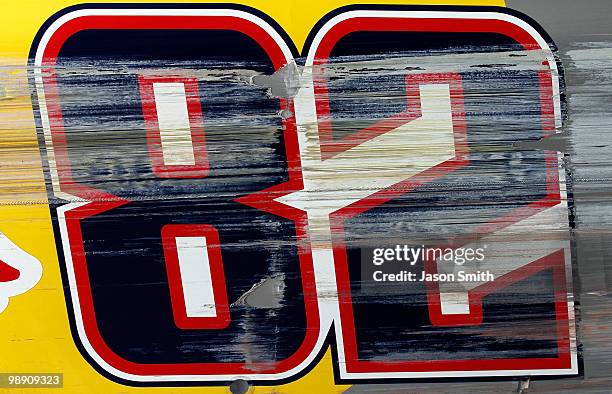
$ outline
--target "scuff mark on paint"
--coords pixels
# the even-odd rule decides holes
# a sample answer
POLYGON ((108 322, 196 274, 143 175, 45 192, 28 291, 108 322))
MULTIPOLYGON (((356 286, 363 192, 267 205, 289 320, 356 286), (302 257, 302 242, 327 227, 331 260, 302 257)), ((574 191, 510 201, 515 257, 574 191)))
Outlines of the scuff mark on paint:
POLYGON ((280 98, 294 98, 300 87, 300 71, 295 61, 292 61, 281 68, 272 75, 254 75, 251 80, 255 85, 267 88, 270 96, 280 98))
POLYGON ((521 141, 513 144, 516 148, 525 149, 531 149, 555 151, 566 153, 568 153, 572 150, 571 136, 569 131, 565 130, 564 132, 549 136, 545 138, 541 138, 535 141, 521 141))
POLYGON ((283 300, 285 285, 284 281, 285 277, 284 274, 281 274, 266 278, 255 284, 237 300, 230 306, 233 307, 242 306, 255 308, 270 309, 279 308, 283 300))

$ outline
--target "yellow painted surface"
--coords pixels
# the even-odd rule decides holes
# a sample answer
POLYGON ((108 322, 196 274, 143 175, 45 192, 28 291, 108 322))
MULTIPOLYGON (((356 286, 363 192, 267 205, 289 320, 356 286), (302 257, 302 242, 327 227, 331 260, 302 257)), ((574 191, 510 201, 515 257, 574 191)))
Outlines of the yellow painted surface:
MULTIPOLYGON (((73 393, 131 393, 147 391, 173 393, 229 393, 226 387, 207 388, 199 387, 139 388, 120 385, 109 380, 97 373, 78 352, 70 332, 58 261, 44 188, 44 183, 24 65, 34 36, 46 19, 61 9, 80 2, 72 0, 2 0, 0 23, 0 85, 4 86, 4 97, 0 102, 0 230, 19 246, 43 262, 43 275, 41 281, 29 292, 12 298, 8 307, 0 316, 0 372, 64 373, 64 389, 60 392, 73 393)), ((276 20, 300 49, 314 24, 329 11, 350 3, 345 0, 284 1, 272 0, 241 1, 241 3, 259 9, 276 20)), ((298 381, 278 387, 258 387, 249 391, 257 393, 341 393, 350 386, 334 386, 331 355, 329 351, 314 369, 298 381)), ((504 5, 503 1, 494 0, 398 1, 370 1, 352 3, 411 4, 504 5)), ((0 389, 12 393, 49 393, 48 389, 0 389)), ((156 1, 136 1, 130 3, 155 3, 156 1)), ((98 1, 106 3, 117 3, 117 1, 98 1)))

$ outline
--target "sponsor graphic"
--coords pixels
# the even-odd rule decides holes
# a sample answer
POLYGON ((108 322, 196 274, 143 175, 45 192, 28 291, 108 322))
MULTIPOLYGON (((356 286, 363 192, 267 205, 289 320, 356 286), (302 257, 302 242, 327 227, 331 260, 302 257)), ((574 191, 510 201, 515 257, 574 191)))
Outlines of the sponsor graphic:
POLYGON ((40 279, 42 275, 42 267, 40 262, 35 258, 20 248, 5 235, 0 232, 0 314, 9 306, 10 298, 25 293, 34 287, 40 279))
POLYGON ((540 29, 516 15, 493 10, 378 7, 340 9, 315 25, 301 54, 274 21, 251 10, 226 7, 156 8, 152 7, 85 7, 65 12, 46 24, 33 47, 32 83, 36 91, 41 148, 48 167, 49 199, 77 343, 88 359, 104 373, 123 382, 217 384, 240 378, 259 383, 293 380, 312 366, 329 343, 334 348, 338 380, 553 375, 578 373, 571 285, 571 259, 567 195, 562 158, 554 151, 516 149, 514 143, 552 136, 562 124, 559 71, 547 40, 540 29), (70 100, 73 94, 92 95, 92 100, 70 100), (404 279, 412 275, 433 280, 395 280, 397 273, 404 279), (518 181, 529 193, 511 193, 518 181), (525 329, 525 336, 507 330, 508 325, 525 329), (516 108, 531 108, 525 116, 516 116, 516 108), (457 216, 474 218, 458 225, 457 216), (498 92, 483 99, 483 90, 498 92))

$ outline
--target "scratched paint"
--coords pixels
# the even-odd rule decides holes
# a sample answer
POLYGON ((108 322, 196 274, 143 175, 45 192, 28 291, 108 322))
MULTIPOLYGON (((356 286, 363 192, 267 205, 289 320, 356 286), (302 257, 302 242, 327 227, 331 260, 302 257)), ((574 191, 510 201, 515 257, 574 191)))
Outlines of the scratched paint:
MULTIPOLYGON (((85 253, 94 285, 98 319, 105 324, 106 339, 124 358, 197 361, 205 342, 215 350, 203 353, 214 361, 244 361, 252 371, 266 371, 266 366, 291 354, 296 339, 313 331, 298 322, 313 318, 299 310, 312 289, 290 263, 296 252, 303 263, 312 249, 314 256, 323 256, 343 242, 350 256, 359 250, 400 244, 461 247, 478 241, 502 262, 468 268, 472 270, 491 268, 500 277, 548 254, 568 240, 567 203, 564 189, 556 217, 514 227, 513 211, 541 200, 552 183, 546 173, 566 176, 556 153, 519 147, 517 142, 536 140, 554 132, 562 117, 559 93, 555 85, 545 92, 539 76, 551 67, 544 51, 520 51, 514 43, 491 34, 478 38, 458 35, 453 45, 438 36, 424 36, 435 49, 398 50, 402 46, 353 55, 353 45, 344 43, 325 64, 299 60, 270 73, 270 66, 252 54, 241 60, 225 48, 218 59, 201 61, 177 51, 144 61, 148 48, 133 49, 141 34, 132 32, 118 48, 128 60, 116 57, 107 49, 85 49, 108 33, 95 32, 76 36, 63 47, 57 67, 35 66, 32 77, 41 109, 39 120, 45 141, 44 157, 49 165, 52 207, 80 201, 113 202, 117 195, 131 203, 85 225, 85 253), (168 314, 153 318, 145 308, 135 320, 134 308, 147 298, 163 297, 164 291, 155 227, 167 222, 188 224, 212 222, 220 235, 233 329, 170 344, 167 337, 178 334, 162 325, 168 314), (140 107, 162 105, 144 96, 142 84, 135 90, 134 81, 139 77, 154 78, 197 78, 209 172, 203 180, 161 179, 150 174, 152 151, 146 115, 144 131, 140 107), (274 199, 309 214, 294 224, 306 226, 307 237, 294 238, 289 223, 258 216, 235 203, 249 197, 251 207, 269 203, 271 192, 257 192, 289 179, 300 171, 304 188, 274 199), (336 229, 334 214, 347 206, 358 207, 370 197, 382 207, 345 222, 343 232, 336 229), (402 181, 421 176, 439 165, 440 174, 396 196, 391 205, 377 193, 398 188, 402 181), (292 122, 297 122, 300 161, 288 157, 292 122), (53 128, 59 117, 59 107, 68 150, 58 144, 53 128), (255 294, 270 286, 276 288, 279 300, 263 302, 255 294), (113 322, 110 314, 132 315, 127 333, 113 322), (504 235, 485 228, 506 215, 504 235), (256 271, 248 276, 235 269, 249 260, 256 271), (149 326, 152 344, 144 343, 138 324, 149 326), (106 276, 126 278, 121 291, 106 276), (124 299, 132 299, 132 306, 116 311, 124 299), (280 135, 285 136, 286 151, 279 150, 280 135), (87 189, 72 189, 72 182, 89 185, 87 189), (305 116, 315 104, 317 119, 305 116), (324 114, 318 102, 327 102, 329 114, 324 114), (545 157, 552 157, 552 167, 543 164, 545 157), (395 126, 388 129, 385 119, 393 119, 395 126), (59 97, 50 93, 57 82, 59 97), (526 242, 537 250, 524 252, 526 242), (297 323, 287 327, 286 315, 297 323), (372 136, 363 140, 362 129, 372 136)), ((514 332, 502 329, 505 299, 490 299, 494 312, 487 315, 487 332, 462 328, 445 330, 458 339, 445 340, 446 349, 431 351, 417 334, 408 334, 403 318, 384 329, 365 322, 342 322, 360 325, 361 358, 368 361, 433 359, 494 358, 505 352, 510 359, 517 354, 538 358, 549 355, 557 333, 544 310, 526 307, 542 296, 542 305, 550 302, 547 294, 532 291, 544 281, 552 292, 551 278, 540 275, 536 281, 505 291, 518 305, 513 316, 514 332), (480 353, 465 338, 483 336, 480 353), (384 338, 380 343, 361 341, 376 331, 384 338), (542 325, 535 333, 540 313, 544 313, 542 325)), ((389 285, 374 294, 352 294, 353 303, 338 289, 340 309, 377 305, 397 310, 407 304, 415 315, 426 313, 421 306, 425 288, 421 284, 389 298, 389 285)), ((335 302, 334 283, 317 284, 320 306, 335 302)), ((572 303, 562 330, 569 352, 574 352, 572 303)), ((355 288, 371 280, 350 277, 348 287, 355 288)), ((444 292, 466 294, 479 283, 444 292)), ((370 263, 352 260, 351 266, 370 263)), ((566 287, 565 279, 554 285, 566 287)))
MULTIPOLYGON (((296 109, 282 108, 263 116, 257 112, 239 114, 223 108, 270 99, 295 98, 309 83, 299 79, 304 71, 303 61, 288 65, 275 74, 262 73, 258 64, 225 64, 222 72, 209 62, 155 63, 109 59, 103 64, 87 59, 76 59, 58 70, 58 78, 68 81, 81 81, 59 99, 61 105, 76 108, 68 133, 76 138, 70 154, 80 158, 75 180, 88 183, 95 175, 100 183, 113 188, 122 187, 117 177, 134 181, 134 185, 121 195, 133 200, 161 204, 179 199, 190 201, 233 195, 246 179, 257 184, 258 180, 282 179, 285 175, 274 162, 241 162, 235 152, 244 150, 254 157, 270 157, 276 147, 265 138, 283 133, 279 123, 292 117, 296 109), (206 128, 215 129, 217 134, 207 136, 211 155, 224 158, 212 190, 199 190, 187 182, 177 186, 159 187, 151 177, 139 178, 148 171, 149 153, 133 132, 143 130, 142 121, 131 114, 115 111, 119 103, 133 109, 140 109, 141 101, 125 96, 127 77, 161 74, 194 76, 204 83, 226 85, 207 105, 220 111, 207 119, 207 106, 203 108, 206 128), (104 77, 104 96, 87 84, 104 77), (104 158, 111 149, 116 159, 104 158)), ((479 196, 494 195, 503 187, 503 195, 533 203, 538 197, 537 190, 546 184, 542 178, 530 177, 530 169, 541 157, 541 150, 565 152, 560 169, 565 174, 578 138, 575 133, 563 134, 546 139, 537 138, 543 116, 533 110, 533 97, 539 94, 539 86, 519 75, 542 71, 541 54, 536 51, 525 57, 513 51, 457 54, 467 48, 450 48, 435 53, 419 51, 398 53, 384 59, 374 56, 336 57, 333 65, 318 71, 329 80, 340 110, 334 115, 338 136, 350 139, 353 132, 390 114, 405 96, 392 77, 409 73, 415 74, 457 72, 473 75, 469 99, 472 104, 469 121, 472 133, 488 136, 471 151, 472 159, 481 163, 477 170, 472 170, 461 180, 428 184, 417 191, 414 199, 425 205, 443 206, 444 210, 423 213, 414 217, 391 215, 356 223, 347 245, 362 248, 409 241, 418 244, 451 241, 466 230, 488 222, 498 216, 485 198, 475 198, 469 194, 477 190, 479 196), (490 85, 503 87, 492 94, 490 85)), ((33 150, 32 143, 13 131, 31 123, 29 109, 23 103, 33 92, 32 87, 22 84, 26 72, 23 68, 7 65, 2 71, 2 105, 10 114, 1 121, 7 137, 2 154, 8 164, 0 169, 2 178, 7 180, 7 204, 33 204, 46 202, 46 193, 40 189, 37 176, 26 175, 39 160, 35 153, 31 162, 17 162, 12 158, 33 150), (32 186, 13 194, 16 184, 32 186)), ((245 334, 239 341, 226 345, 238 357, 249 361, 268 360, 275 358, 273 338, 261 343, 249 318, 249 309, 265 309, 272 316, 281 305, 294 301, 285 297, 285 277, 277 262, 287 258, 279 251, 293 243, 291 239, 228 242, 222 246, 229 251, 265 248, 270 250, 267 274, 239 283, 246 290, 230 301, 231 308, 246 309, 245 334)), ((604 79, 611 51, 604 44, 590 43, 567 53, 583 72, 592 72, 604 79)), ((493 241, 505 244, 513 251, 532 244, 528 241, 566 240, 564 228, 545 226, 537 231, 526 228, 493 241)), ((379 177, 395 179, 402 168, 389 170, 407 154, 391 143, 371 153, 372 164, 367 168, 379 177)), ((333 207, 346 191, 342 178, 332 172, 321 177, 330 188, 310 190, 304 199, 333 207)), ((498 335, 527 340, 549 339, 542 332, 547 324, 536 320, 490 331, 498 335)), ((587 174, 567 171, 568 180, 574 185, 605 179, 596 175, 596 169, 607 168, 609 161, 603 155, 590 158, 593 166, 587 174)), ((363 194, 370 195, 380 190, 366 181, 374 175, 359 173, 358 165, 340 162, 340 170, 352 170, 363 194)), ((589 97, 605 94, 605 84, 586 85, 587 92, 575 99, 575 107, 588 106, 589 97)), ((517 303, 533 295, 533 283, 512 290, 517 303)), ((306 140, 318 139, 316 124, 301 124, 306 140)), ((325 238, 317 239, 319 223, 310 223, 314 243, 332 242, 325 238)), ((320 159, 320 150, 303 150, 303 160, 320 159)), ((591 223, 596 217, 583 216, 576 210, 575 223, 591 223)), ((413 133, 414 140, 431 140, 427 129, 413 133)), ((534 311, 518 308, 517 316, 534 317, 534 311)), ((105 252, 111 256, 126 253, 118 247, 105 252)), ((278 229, 278 223, 263 222, 263 228, 278 229)), ((397 207, 410 208, 413 201, 401 201, 397 207)), ((427 148, 435 151, 443 143, 434 141, 427 148)), ((383 304, 395 301, 383 292, 383 304)), ((62 204, 72 199, 51 200, 50 204, 62 204)), ((416 164, 416 170, 427 170, 426 164, 416 164)), ((181 348, 191 352, 202 344, 181 348)), ((142 214, 136 211, 125 213, 126 217, 142 214)), ((206 203, 197 203, 201 210, 207 210, 206 203)), ((389 351, 390 358, 403 356, 389 351)), ((423 352, 420 357, 431 357, 430 352, 423 352)), ((143 286, 156 285, 152 282, 141 282, 143 286)))
MULTIPOLYGON (((223 203, 207 209, 208 201, 222 200, 230 196, 240 196, 246 182, 265 185, 271 179, 286 180, 282 156, 274 155, 276 141, 284 128, 278 126, 300 108, 260 111, 278 98, 293 98, 313 85, 303 77, 305 66, 289 64, 273 75, 261 72, 267 66, 256 62, 224 62, 221 70, 219 61, 143 61, 85 57, 66 57, 53 72, 63 92, 58 98, 45 97, 46 107, 61 105, 70 149, 72 179, 77 183, 94 184, 141 205, 107 220, 130 222, 153 206, 173 206, 176 200, 192 203, 192 211, 179 213, 179 219, 208 209, 228 215, 233 205, 223 203), (133 88, 134 77, 158 75, 192 76, 201 81, 207 153, 215 172, 204 181, 186 181, 163 182, 148 175, 150 152, 143 143, 143 124, 139 113, 143 98, 133 88), (245 161, 244 152, 250 157, 266 159, 245 161), (214 94, 208 94, 207 86, 214 87, 214 94), (205 181, 209 188, 196 186, 205 181)), ((530 171, 542 158, 541 150, 521 148, 518 142, 540 139, 542 123, 553 121, 532 108, 540 97, 540 86, 532 76, 545 69, 540 51, 526 54, 498 47, 462 47, 425 51, 403 52, 382 58, 376 54, 330 58, 330 64, 305 71, 328 81, 327 89, 333 93, 333 136, 350 145, 354 131, 401 111, 406 99, 402 80, 407 75, 461 73, 466 96, 469 133, 480 138, 470 149, 470 161, 480 164, 456 179, 426 183, 395 208, 397 212, 356 222, 347 241, 348 248, 374 247, 408 241, 412 244, 448 242, 498 217, 504 206, 484 198, 503 190, 502 200, 511 197, 510 203, 536 201, 546 180, 530 171), (411 214, 414 200, 428 209, 411 214), (489 88, 498 87, 493 96, 489 88)), ((410 129, 411 140, 429 142, 402 147, 400 139, 383 140, 375 149, 336 159, 330 170, 312 163, 320 161, 320 137, 315 123, 303 123, 298 126, 308 142, 301 156, 303 171, 311 171, 316 187, 288 199, 289 205, 311 204, 330 213, 344 206, 356 192, 361 199, 405 178, 404 173, 417 174, 440 162, 435 156, 430 161, 419 158, 440 150, 443 158, 449 142, 430 138, 431 128, 410 129)), ((292 285, 286 280, 298 278, 293 274, 284 275, 282 266, 287 264, 286 248, 293 248, 295 240, 286 235, 276 239, 248 239, 245 234, 221 245, 226 255, 260 249, 267 250, 266 269, 252 278, 245 277, 234 283, 232 291, 240 296, 229 299, 231 312, 244 315, 240 336, 214 344, 217 349, 227 348, 229 359, 243 359, 250 363, 275 360, 281 350, 274 335, 259 337, 261 314, 258 309, 268 310, 265 320, 279 314, 278 308, 297 302, 278 289, 275 296, 256 297, 257 292, 269 286, 279 289, 292 285)), ((135 238, 132 245, 118 243, 95 252, 108 258, 152 254, 135 238)), ((324 216, 309 223, 310 242, 318 248, 329 247, 338 240, 326 238, 324 216)), ((528 310, 523 311, 528 322, 515 324, 512 331, 502 334, 522 341, 539 340, 528 310)), ((94 196, 57 198, 53 193, 48 202, 53 206, 86 200, 113 201, 109 198, 94 196)), ((49 145, 43 152, 52 181, 61 165, 49 145)), ((562 223, 542 228, 546 234, 542 239, 565 239, 562 223)), ((500 242, 523 244, 526 237, 539 237, 530 232, 505 235, 500 242)), ((129 346, 125 351, 133 357, 152 357, 149 349, 129 346)), ((279 222, 262 220, 258 231, 278 232, 279 222)), ((177 348, 184 354, 197 351, 202 342, 191 342, 177 348)), ((156 280, 136 282, 143 288, 160 288, 156 280)), ((524 290, 529 297, 531 284, 512 293, 518 303, 524 290)), ((389 348, 383 358, 401 358, 406 355, 389 348)), ((447 112, 428 114, 435 125, 447 112)), ((237 224, 218 222, 220 232, 237 224)), ((441 357, 425 350, 419 358, 441 357)), ((414 338, 396 347, 414 346, 414 338)), ((272 333, 281 328, 270 320, 272 333)), ((48 70, 42 69, 42 79, 49 77, 48 70)), ((21 95, 33 93, 21 86, 21 95)), ((391 297, 382 303, 397 304, 391 297)), ((112 288, 114 283, 99 286, 112 288)), ((162 211, 153 215, 168 215, 162 211)))

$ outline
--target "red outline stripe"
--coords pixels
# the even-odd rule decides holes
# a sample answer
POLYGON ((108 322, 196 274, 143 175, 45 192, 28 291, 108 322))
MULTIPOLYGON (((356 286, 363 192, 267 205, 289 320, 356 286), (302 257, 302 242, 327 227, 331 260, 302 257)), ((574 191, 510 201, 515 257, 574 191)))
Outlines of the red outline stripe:
MULTIPOLYGON (((391 372, 410 372, 511 370, 571 368, 571 358, 569 344, 569 322, 567 318, 567 301, 558 299, 566 294, 566 282, 561 290, 555 281, 558 342, 559 350, 557 358, 469 360, 447 360, 395 361, 385 362, 360 360, 358 356, 347 256, 344 239, 344 220, 355 216, 411 191, 415 188, 438 178, 466 164, 465 159, 459 155, 454 158, 337 211, 330 215, 334 243, 333 248, 336 276, 338 282, 339 302, 346 367, 348 373, 391 372)), ((370 31, 409 31, 492 32, 504 34, 521 44, 525 50, 536 50, 541 48, 529 33, 517 26, 506 21, 475 19, 412 18, 380 18, 357 17, 343 21, 332 27, 320 43, 315 55, 315 65, 325 65, 333 47, 340 39, 351 32, 363 30, 366 25, 370 31)), ((476 230, 476 234, 491 233, 560 203, 560 198, 557 157, 555 152, 545 152, 545 159, 547 175, 547 196, 498 219, 476 230)), ((549 72, 539 72, 542 107, 544 136, 554 134, 554 105, 552 97, 552 78, 549 72)), ((329 157, 341 150, 351 146, 355 141, 345 139, 334 143, 329 128, 324 127, 320 136, 322 156, 329 157)), ((517 281, 522 270, 516 270, 491 283, 486 290, 500 289, 508 285, 515 274, 517 281)), ((435 288, 428 288, 428 297, 432 302, 430 308, 436 309, 435 296, 439 310, 439 290, 434 283, 435 288)), ((482 309, 478 307, 478 299, 470 297, 470 310, 477 314, 482 309), (472 310, 472 298, 475 302, 472 310)), ((324 100, 323 105, 317 104, 317 115, 326 119, 324 100)), ((324 89, 317 92, 315 83, 315 94, 327 94, 324 89)), ((544 259, 554 267, 555 260, 544 259)))
MULTIPOLYGON (((283 373, 296 367, 311 355, 319 336, 320 323, 314 276, 313 262, 305 231, 306 213, 286 206, 272 199, 303 189, 297 134, 294 115, 284 120, 284 134, 290 181, 236 200, 237 201, 295 221, 307 325, 306 335, 302 344, 292 356, 277 362, 232 363, 138 364, 122 358, 109 348, 99 332, 96 320, 80 224, 81 220, 128 203, 130 201, 78 183, 73 179, 70 167, 56 79, 55 65, 59 51, 66 40, 77 32, 87 29, 220 29, 224 30, 231 29, 245 34, 259 43, 269 56, 276 71, 287 63, 283 52, 271 36, 255 23, 237 17, 225 16, 81 16, 66 22, 52 35, 43 54, 43 80, 59 182, 62 191, 93 202, 66 212, 65 216, 84 328, 88 340, 99 356, 112 367, 126 373, 137 375, 190 375, 265 374, 283 373)), ((293 102, 281 98, 280 109, 289 108, 293 114, 293 102)))
POLYGON ((209 172, 209 165, 205 139, 204 121, 202 112, 197 78, 192 78, 177 76, 148 76, 140 75, 138 79, 143 113, 147 134, 147 144, 153 172, 159 178, 205 178, 209 172), (159 127, 157 110, 153 87, 153 83, 182 83, 184 86, 191 132, 191 136, 195 165, 166 165, 164 160, 161 142, 161 135, 159 127))
POLYGON ((205 224, 167 224, 162 227, 161 231, 168 282, 170 289, 171 301, 175 323, 180 329, 223 329, 228 327, 231 321, 221 250, 221 244, 218 232, 214 226, 205 224), (204 237, 206 241, 206 251, 208 255, 216 313, 216 317, 193 317, 187 315, 186 302, 184 295, 183 283, 176 241, 177 237, 204 237))

